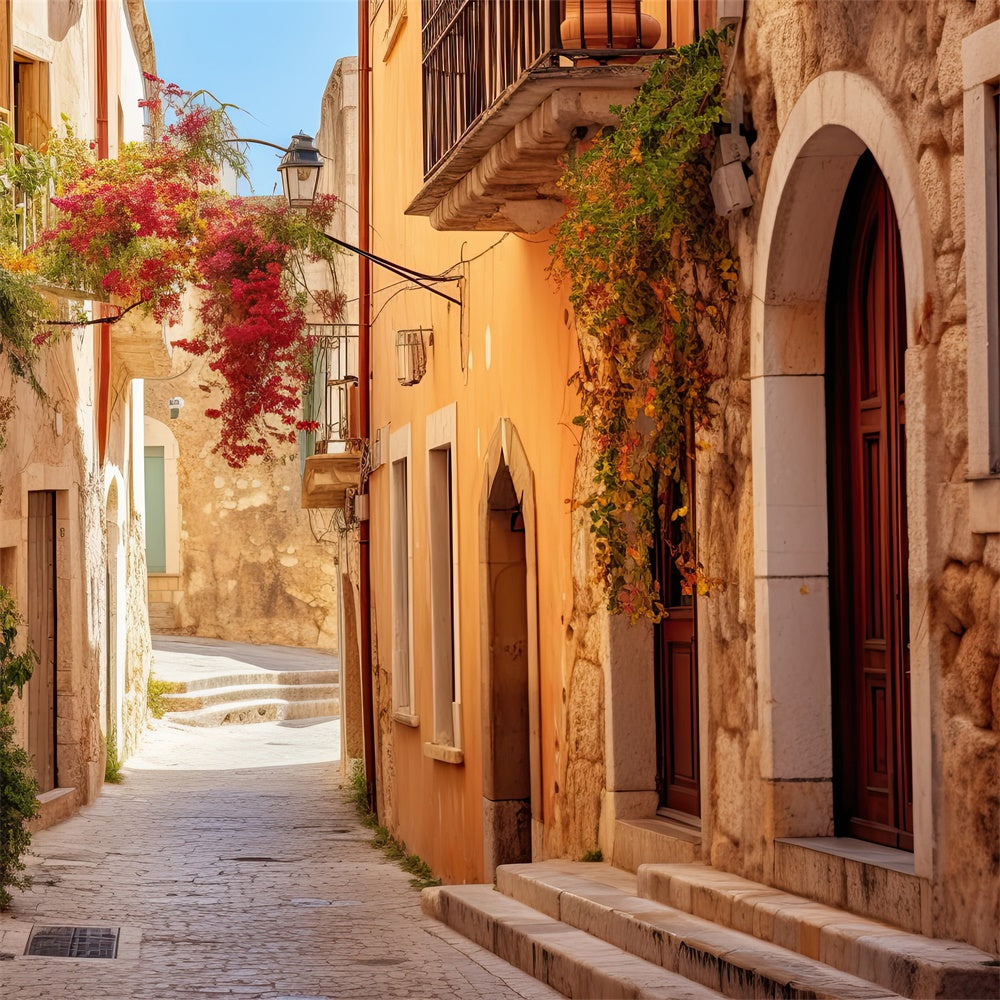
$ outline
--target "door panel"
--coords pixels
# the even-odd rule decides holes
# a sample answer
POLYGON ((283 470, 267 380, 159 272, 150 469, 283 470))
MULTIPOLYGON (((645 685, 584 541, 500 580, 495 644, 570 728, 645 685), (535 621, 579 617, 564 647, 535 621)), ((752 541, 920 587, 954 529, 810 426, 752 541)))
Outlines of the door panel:
POLYGON ((26 689, 29 715, 27 751, 33 759, 40 793, 56 788, 56 584, 55 561, 55 492, 37 491, 28 493, 28 639, 39 658, 26 689))
MULTIPOLYGON (((700 817, 699 722, 695 608, 692 596, 683 592, 681 575, 676 566, 673 552, 680 538, 681 521, 672 519, 665 526, 658 525, 654 535, 654 570, 668 615, 655 626, 655 680, 658 784, 660 808, 700 817)), ((686 471, 686 501, 688 522, 694 537, 694 461, 689 459, 686 471)), ((668 516, 682 504, 678 484, 670 483, 661 495, 668 516)))
POLYGON ((912 849, 912 792, 910 776, 909 695, 904 392, 905 311, 899 234, 888 186, 869 155, 862 158, 847 191, 835 244, 830 276, 827 343, 831 612, 835 721, 837 832, 907 849, 912 849))

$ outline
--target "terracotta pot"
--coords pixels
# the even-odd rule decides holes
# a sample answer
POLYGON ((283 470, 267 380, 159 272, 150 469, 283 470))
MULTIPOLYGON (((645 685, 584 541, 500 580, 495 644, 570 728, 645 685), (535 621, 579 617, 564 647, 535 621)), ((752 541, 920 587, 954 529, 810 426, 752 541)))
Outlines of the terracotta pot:
POLYGON ((611 45, 608 44, 608 0, 583 0, 583 32, 581 36, 580 0, 566 0, 566 17, 561 26, 562 46, 566 49, 648 48, 652 48, 658 41, 660 34, 660 26, 657 20, 649 14, 640 14, 637 21, 635 0, 611 0, 611 45), (637 34, 641 40, 637 46, 637 34))

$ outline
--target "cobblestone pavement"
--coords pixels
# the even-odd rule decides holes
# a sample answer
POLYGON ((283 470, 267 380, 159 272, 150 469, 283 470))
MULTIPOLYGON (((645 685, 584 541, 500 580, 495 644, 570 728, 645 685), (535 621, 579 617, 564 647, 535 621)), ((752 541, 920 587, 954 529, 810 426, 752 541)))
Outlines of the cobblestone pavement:
POLYGON ((342 799, 337 766, 339 723, 334 719, 194 730, 161 722, 147 734, 140 752, 124 770, 124 784, 107 786, 95 805, 33 839, 32 889, 17 895, 10 915, 0 917, 0 954, 16 956, 0 962, 0 998, 6 1000, 156 1000, 222 996, 298 1000, 321 998, 553 998, 556 993, 422 914, 408 876, 369 844, 370 835, 342 799), (26 957, 22 955, 32 924, 121 927, 117 960, 26 957))

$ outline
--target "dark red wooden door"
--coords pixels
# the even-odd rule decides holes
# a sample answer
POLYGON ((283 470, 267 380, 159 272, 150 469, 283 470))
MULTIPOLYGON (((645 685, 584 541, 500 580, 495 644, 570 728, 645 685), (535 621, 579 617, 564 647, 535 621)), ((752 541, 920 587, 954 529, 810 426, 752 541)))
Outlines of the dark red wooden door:
MULTIPOLYGON (((658 758, 658 784, 661 808, 700 817, 698 680, 695 635, 695 609, 692 595, 683 593, 681 575, 676 566, 674 554, 681 526, 680 519, 670 521, 655 533, 654 570, 668 615, 655 628, 655 676, 658 758)), ((687 518, 694 534, 693 463, 689 461, 687 472, 687 496, 680 499, 678 484, 671 483, 661 495, 668 515, 687 501, 687 518)))
POLYGON ((848 190, 835 243, 829 295, 828 366, 830 471, 831 611, 837 775, 838 833, 912 850, 912 801, 909 690, 904 360, 905 342, 905 303, 899 232, 888 186, 868 154, 859 163, 848 190))

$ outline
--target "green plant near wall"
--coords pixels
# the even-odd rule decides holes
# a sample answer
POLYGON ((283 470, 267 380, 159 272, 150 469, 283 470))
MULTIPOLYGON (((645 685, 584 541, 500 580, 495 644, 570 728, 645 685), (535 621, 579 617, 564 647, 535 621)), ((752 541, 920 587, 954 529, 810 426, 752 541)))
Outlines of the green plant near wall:
POLYGON ((344 794, 345 800, 355 808, 362 823, 373 831, 372 846, 382 850, 387 859, 398 863, 401 869, 411 875, 410 884, 414 889, 421 890, 427 887, 441 885, 441 879, 435 877, 430 866, 417 855, 408 853, 404 844, 395 839, 384 825, 379 824, 377 816, 370 804, 363 760, 355 759, 351 764, 348 782, 344 794))
POLYGON ((593 492, 578 503, 589 510, 599 579, 606 586, 610 611, 658 621, 665 613, 649 555, 658 526, 678 521, 680 529, 673 553, 686 591, 707 592, 712 584, 697 561, 688 515, 690 502, 685 472, 696 433, 706 427, 711 416, 710 382, 705 343, 723 334, 736 289, 738 267, 726 224, 715 216, 710 189, 713 127, 724 119, 722 80, 726 35, 708 31, 701 39, 655 62, 633 105, 617 109, 619 125, 602 133, 588 150, 570 163, 561 183, 567 208, 551 246, 554 276, 569 280, 580 345, 581 367, 571 380, 580 394, 581 414, 574 421, 588 430, 596 450, 593 492))
POLYGON ((15 721, 8 706, 15 693, 19 694, 32 675, 35 656, 29 648, 19 654, 15 652, 18 629, 23 624, 12 596, 6 588, 0 586, 0 794, 0 910, 8 909, 12 900, 10 890, 26 888, 23 857, 30 844, 31 836, 27 823, 38 813, 37 794, 38 787, 28 754, 16 741, 15 721))

